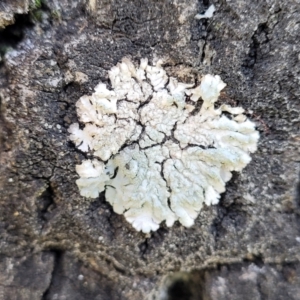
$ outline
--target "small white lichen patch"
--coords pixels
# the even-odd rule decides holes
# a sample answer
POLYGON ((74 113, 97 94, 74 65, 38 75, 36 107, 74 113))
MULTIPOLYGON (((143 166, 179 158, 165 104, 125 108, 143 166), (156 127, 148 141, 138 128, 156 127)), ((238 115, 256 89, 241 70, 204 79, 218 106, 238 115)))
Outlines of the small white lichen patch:
POLYGON ((211 18, 212 17, 214 12, 215 12, 215 6, 212 4, 206 11, 204 14, 198 14, 195 16, 195 20, 196 19, 211 18))
POLYGON ((225 183, 230 180, 232 171, 241 171, 251 160, 249 154, 256 150, 259 136, 254 124, 247 119, 242 108, 223 104, 217 109, 214 104, 217 100, 221 91, 226 85, 219 76, 204 75, 199 86, 179 82, 174 78, 167 75, 159 60, 155 66, 148 65, 147 59, 142 59, 138 68, 128 59, 124 57, 123 61, 109 71, 111 90, 103 83, 96 85, 93 95, 80 97, 76 105, 80 124, 76 123, 69 126, 70 138, 81 151, 93 155, 93 159, 83 161, 81 165, 76 165, 76 171, 80 177, 76 182, 83 197, 97 198, 100 192, 105 191, 106 200, 110 203, 116 213, 123 214, 135 229, 146 233, 157 230, 161 221, 166 221, 166 226, 172 226, 176 220, 187 227, 191 226, 204 205, 218 204, 220 193, 225 192, 225 183))

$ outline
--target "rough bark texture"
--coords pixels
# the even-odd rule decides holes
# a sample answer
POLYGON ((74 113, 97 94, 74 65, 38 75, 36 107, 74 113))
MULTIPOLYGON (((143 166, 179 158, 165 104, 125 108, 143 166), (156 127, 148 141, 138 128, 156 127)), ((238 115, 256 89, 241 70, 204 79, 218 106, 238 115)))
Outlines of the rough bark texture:
MULTIPOLYGON (((0 32, 0 45, 5 48, 0 68, 1 108, 0 115, 1 137, 0 204, 0 299, 147 299, 285 299, 300 299, 300 190, 298 181, 300 148, 299 89, 300 0, 277 1, 215 0, 216 12, 212 19, 196 21, 194 14, 205 11, 212 2, 192 0, 137 1, 117 0, 113 1, 95 0, 45 0, 34 13, 16 18, 16 24, 8 26, 0 32), (249 166, 230 181, 219 205, 204 208, 194 226, 188 229, 177 224, 170 229, 164 225, 156 232, 147 236, 134 230, 123 217, 114 213, 102 194, 97 200, 90 201, 80 197, 76 183, 75 167, 85 156, 68 141, 67 127, 77 120, 75 105, 80 96, 90 93, 99 81, 108 82, 107 71, 125 56, 129 56, 136 62, 143 57, 164 59, 169 74, 187 82, 206 73, 219 74, 228 85, 219 102, 238 103, 247 110, 249 117, 256 123, 261 136, 258 150, 249 166)), ((24 1, 10 0, 0 4, 0 9, 15 14, 26 11, 24 1)), ((5 23, 0 17, 0 26, 5 26, 12 22, 5 23)))
POLYGON ((14 1, 8 0, 2 0, 0 4, 0 29, 4 28, 8 25, 13 24, 15 20, 15 15, 20 14, 24 14, 28 13, 30 7, 30 3, 33 3, 33 0, 12 0, 14 1))

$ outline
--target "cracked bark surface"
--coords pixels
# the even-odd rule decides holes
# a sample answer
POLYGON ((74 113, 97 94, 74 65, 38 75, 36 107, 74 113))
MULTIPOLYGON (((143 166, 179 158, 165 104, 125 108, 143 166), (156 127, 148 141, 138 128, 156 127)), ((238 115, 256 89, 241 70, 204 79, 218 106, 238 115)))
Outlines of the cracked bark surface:
POLYGON ((0 230, 1 272, 0 299, 156 299, 178 300, 181 291, 186 299, 299 299, 300 198, 299 179, 299 52, 299 22, 300 14, 298 1, 214 1, 216 12, 212 19, 196 21, 194 15, 205 10, 213 2, 192 0, 180 1, 65 1, 46 0, 42 20, 23 27, 23 37, 3 58, 0 69, 1 108, 0 113, 0 162, 0 230), (76 185, 75 167, 85 156, 68 141, 67 127, 76 121, 75 103, 83 94, 89 94, 100 80, 107 83, 107 71, 127 54, 136 60, 142 57, 165 59, 168 74, 186 82, 207 73, 220 75, 227 84, 226 93, 222 94, 218 104, 236 102, 246 109, 261 134, 259 148, 248 167, 230 181, 219 205, 203 208, 194 226, 187 229, 178 224, 169 229, 164 225, 156 232, 146 236, 135 231, 121 216, 114 213, 102 194, 97 200, 88 201, 80 196, 76 185))

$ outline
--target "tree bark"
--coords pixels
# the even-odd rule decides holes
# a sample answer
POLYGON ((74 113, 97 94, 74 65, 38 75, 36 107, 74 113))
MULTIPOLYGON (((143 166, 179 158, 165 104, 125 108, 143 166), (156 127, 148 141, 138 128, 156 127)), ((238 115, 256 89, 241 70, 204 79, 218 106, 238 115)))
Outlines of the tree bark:
POLYGON ((0 299, 60 299, 157 299, 162 300, 231 299, 300 299, 300 217, 299 153, 300 145, 299 92, 300 4, 298 0, 276 1, 216 0, 212 1, 180 0, 113 0, 66 0, 22 1, 12 0, 0 3, 0 27, 6 27, 0 31, 0 163, 0 280, 0 299), (80 196, 76 184, 75 165, 80 163, 85 156, 68 140, 68 126, 77 121, 75 102, 83 95, 90 94, 99 81, 109 84, 107 71, 126 56, 137 62, 146 56, 150 61, 162 57, 168 74, 188 83, 206 74, 220 75, 227 85, 218 102, 242 106, 251 120, 256 123, 260 136, 258 151, 252 155, 252 161, 242 172, 234 175, 217 206, 204 207, 192 228, 185 228, 178 223, 169 229, 164 223, 157 232, 147 235, 135 231, 123 216, 115 214, 102 193, 97 200, 88 200, 80 196), (196 20, 195 15, 203 12, 213 3, 217 10, 212 18, 196 20))

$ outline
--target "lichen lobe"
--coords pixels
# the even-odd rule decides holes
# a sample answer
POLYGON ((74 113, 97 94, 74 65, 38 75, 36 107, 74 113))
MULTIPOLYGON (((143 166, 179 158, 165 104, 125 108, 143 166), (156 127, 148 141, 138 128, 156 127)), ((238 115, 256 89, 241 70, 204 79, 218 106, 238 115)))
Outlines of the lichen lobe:
POLYGON ((192 226, 203 205, 217 204, 221 193, 225 192, 225 184, 231 177, 231 171, 241 171, 251 160, 249 154, 256 151, 259 135, 253 123, 247 119, 242 108, 222 105, 217 110, 214 106, 221 91, 226 85, 219 76, 204 75, 199 86, 178 82, 174 77, 168 77, 159 60, 154 67, 149 65, 147 59, 142 59, 137 69, 128 58, 124 58, 121 63, 111 69, 109 74, 112 90, 108 90, 105 84, 99 82, 92 96, 82 96, 76 104, 79 121, 84 126, 82 130, 78 123, 71 125, 69 129, 71 139, 81 151, 94 155, 94 160, 86 160, 75 168, 80 177, 76 182, 83 197, 95 198, 105 189, 106 200, 110 203, 116 213, 123 214, 136 230, 147 233, 158 229, 161 222, 166 221, 166 226, 172 226, 176 220, 187 227, 192 226), (203 101, 200 112, 193 114, 198 101, 203 101))

